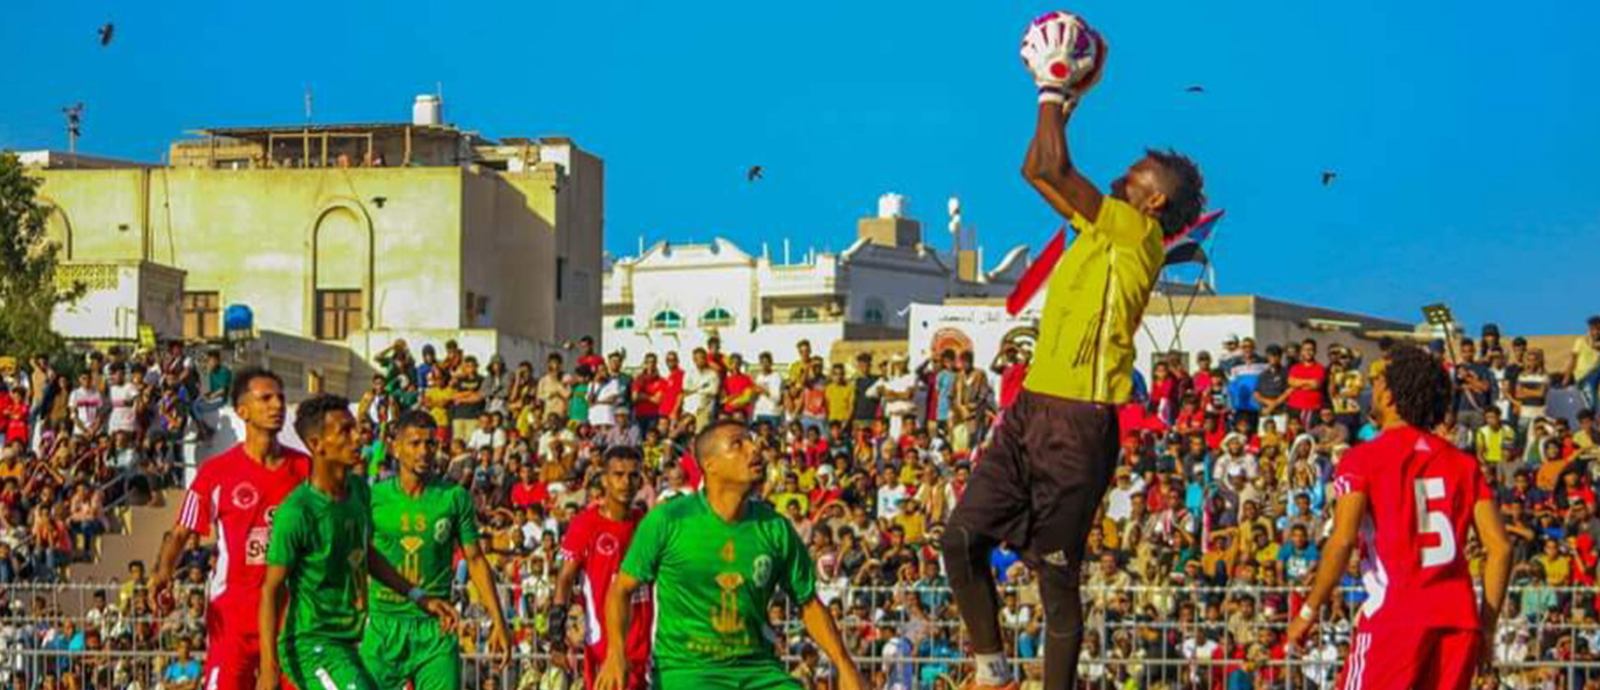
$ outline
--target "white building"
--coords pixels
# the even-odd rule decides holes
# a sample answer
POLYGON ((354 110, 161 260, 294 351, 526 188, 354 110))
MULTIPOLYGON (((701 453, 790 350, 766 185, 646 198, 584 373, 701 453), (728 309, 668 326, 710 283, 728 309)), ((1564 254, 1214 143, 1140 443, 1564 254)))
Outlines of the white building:
POLYGON ((921 223, 905 215, 905 198, 890 193, 880 199, 877 216, 859 219, 856 239, 844 252, 810 254, 798 264, 772 260, 765 249, 756 257, 721 237, 708 244, 656 243, 637 256, 610 261, 603 278, 603 349, 627 351, 629 363, 637 363, 644 353, 674 350, 686 355, 714 335, 720 337, 724 350, 750 356, 768 350, 781 363, 793 358, 797 341, 809 339, 816 354, 826 356, 839 341, 902 339, 907 335, 909 306, 914 303, 943 303, 947 298, 1002 297, 1009 293, 1026 268, 1026 247, 1013 248, 990 270, 982 271, 982 254, 960 220, 958 203, 952 200, 951 228, 958 230, 955 250, 943 253, 923 242, 921 223))

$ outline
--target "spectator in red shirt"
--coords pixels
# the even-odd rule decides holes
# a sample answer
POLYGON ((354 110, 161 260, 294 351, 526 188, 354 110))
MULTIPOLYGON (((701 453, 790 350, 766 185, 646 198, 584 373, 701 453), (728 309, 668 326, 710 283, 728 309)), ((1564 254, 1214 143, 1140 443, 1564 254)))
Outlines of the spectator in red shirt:
POLYGON ((715 370, 720 377, 726 377, 728 365, 726 356, 721 350, 721 343, 720 338, 715 335, 708 339, 706 351, 707 355, 707 360, 711 368, 715 370))
POLYGON ((1299 417, 1303 425, 1310 427, 1316 418, 1316 414, 1325 404, 1325 394, 1327 372, 1325 367, 1316 361, 1317 346, 1315 340, 1307 339, 1300 346, 1299 359, 1289 370, 1289 393, 1287 405, 1291 413, 1299 417))
POLYGON ((549 500, 548 486, 543 482, 537 480, 532 464, 522 466, 520 481, 512 487, 510 499, 513 507, 520 512, 530 506, 542 505, 549 500))
POLYGON ((634 416, 642 433, 654 428, 663 411, 668 383, 666 379, 660 375, 657 365, 657 357, 653 352, 644 356, 642 366, 633 382, 632 390, 634 405, 634 416))
POLYGON ((753 379, 746 373, 742 357, 737 354, 730 354, 727 359, 726 372, 723 378, 721 397, 723 401, 723 410, 726 415, 746 420, 750 420, 756 393, 753 379))
POLYGON ((1014 345, 1007 345, 991 366, 991 371, 1000 376, 1000 394, 999 405, 1002 410, 1008 408, 1020 390, 1029 368, 1029 354, 1014 345))
POLYGON ((579 341, 581 353, 577 361, 577 366, 588 366, 591 371, 597 371, 605 365, 605 361, 595 350, 595 342, 593 337, 585 335, 579 341))
POLYGON ((659 414, 675 421, 681 412, 681 406, 685 372, 680 366, 679 357, 675 351, 668 351, 665 356, 667 371, 662 389, 659 414))

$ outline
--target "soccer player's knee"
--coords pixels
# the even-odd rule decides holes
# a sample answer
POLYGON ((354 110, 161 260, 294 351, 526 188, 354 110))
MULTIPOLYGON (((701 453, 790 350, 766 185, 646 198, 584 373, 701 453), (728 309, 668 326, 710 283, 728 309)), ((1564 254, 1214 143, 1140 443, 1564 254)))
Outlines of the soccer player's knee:
POLYGON ((941 549, 950 586, 959 587, 969 582, 974 578, 978 568, 988 568, 989 550, 994 544, 959 523, 953 522, 947 527, 942 539, 941 549))
POLYGON ((1075 563, 1059 565, 1045 565, 1038 569, 1041 599, 1045 613, 1046 629, 1055 634, 1074 632, 1081 629, 1082 611, 1079 570, 1075 563))

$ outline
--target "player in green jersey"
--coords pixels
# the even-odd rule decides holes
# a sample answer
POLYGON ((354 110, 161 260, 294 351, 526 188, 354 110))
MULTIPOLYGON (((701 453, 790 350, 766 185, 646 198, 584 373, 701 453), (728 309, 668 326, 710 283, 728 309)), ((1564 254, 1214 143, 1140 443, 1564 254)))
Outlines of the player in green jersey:
MULTIPOLYGON (((741 422, 722 421, 712 424, 696 436, 693 449, 705 472, 705 490, 670 500, 649 513, 640 524, 604 603, 608 630, 628 630, 628 603, 639 586, 654 582, 657 609, 654 659, 656 687, 662 690, 788 690, 802 687, 782 666, 767 630, 767 606, 779 586, 799 607, 805 627, 839 671, 839 690, 861 690, 865 685, 826 606, 816 596, 815 567, 795 529, 767 503, 750 500, 750 493, 765 474, 757 443, 741 422)), ((622 690, 628 667, 624 635, 611 635, 595 690, 622 690)))
MULTIPOLYGON (((435 479, 433 469, 436 423, 428 413, 411 409, 392 422, 390 453, 398 463, 399 475, 372 486, 373 545, 376 551, 432 598, 450 600, 452 586, 454 549, 459 545, 467 561, 469 576, 493 622, 488 644, 503 671, 511 657, 510 639, 496 593, 492 570, 479 545, 473 500, 463 487, 435 479)), ((437 622, 402 596, 376 583, 369 583, 370 614, 360 647, 362 662, 382 690, 401 689, 411 680, 414 690, 455 690, 461 686, 460 648, 456 636, 440 630, 437 622)))
POLYGON ((318 394, 297 406, 295 429, 312 453, 311 476, 281 503, 273 518, 260 606, 261 664, 257 679, 257 690, 277 690, 282 672, 299 689, 378 690, 371 677, 362 666, 358 652, 365 616, 368 574, 396 592, 407 592, 410 601, 438 619, 441 627, 453 630, 456 615, 446 601, 431 597, 400 575, 372 546, 372 519, 369 490, 364 479, 350 472, 360 460, 357 424, 345 398, 318 394), (282 605, 286 587, 292 597, 286 609, 282 605), (281 630, 279 624, 280 609, 285 613, 281 630))

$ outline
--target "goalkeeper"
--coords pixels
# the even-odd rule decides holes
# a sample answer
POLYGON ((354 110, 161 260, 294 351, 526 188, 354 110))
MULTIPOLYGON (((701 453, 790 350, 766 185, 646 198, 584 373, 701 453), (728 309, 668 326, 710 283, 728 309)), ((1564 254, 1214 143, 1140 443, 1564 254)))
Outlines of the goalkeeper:
POLYGON ((1201 174, 1191 160, 1172 152, 1147 151, 1104 195, 1072 164, 1064 131, 1079 101, 1097 83, 1104 62, 1105 42, 1074 16, 1052 12, 1034 22, 1024 40, 1022 55, 1038 86, 1037 126, 1023 169, 1024 177, 1079 233, 1050 276, 1033 363, 1020 392, 982 458, 948 523, 942 547, 951 586, 977 658, 975 688, 1013 686, 1012 673, 1004 658, 998 618, 999 601, 989 563, 991 550, 1004 541, 1023 553, 1038 572, 1046 617, 1045 689, 1075 689, 1083 627, 1079 577, 1087 535, 1116 463, 1119 445, 1116 406, 1130 399, 1135 333, 1164 260, 1163 237, 1195 221, 1204 203, 1201 174), (1071 65, 1096 56, 1086 72, 1071 65))

